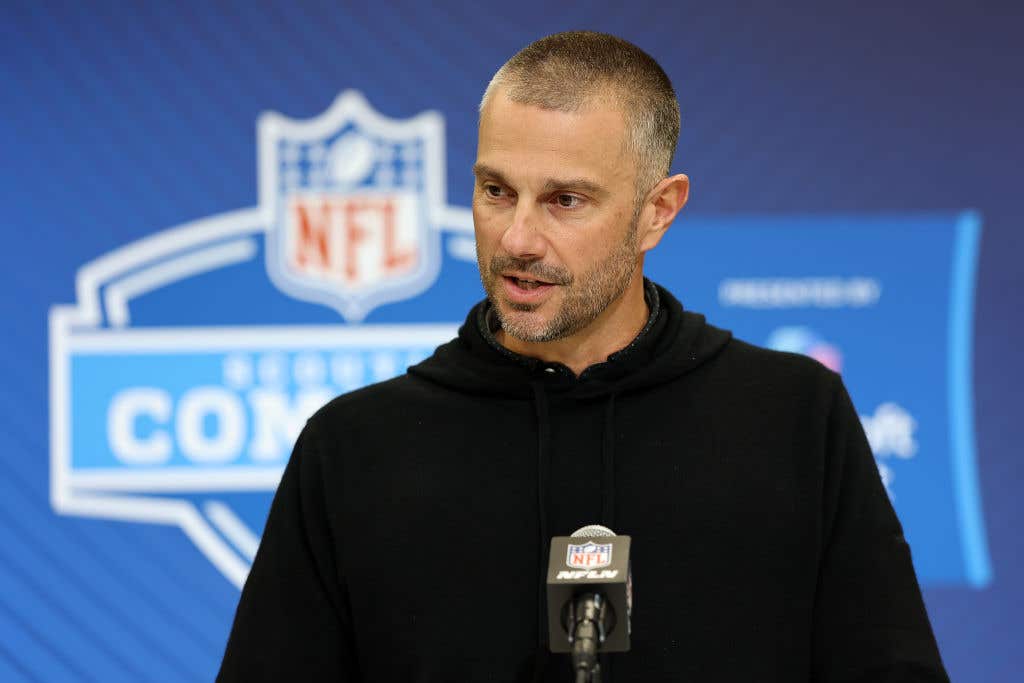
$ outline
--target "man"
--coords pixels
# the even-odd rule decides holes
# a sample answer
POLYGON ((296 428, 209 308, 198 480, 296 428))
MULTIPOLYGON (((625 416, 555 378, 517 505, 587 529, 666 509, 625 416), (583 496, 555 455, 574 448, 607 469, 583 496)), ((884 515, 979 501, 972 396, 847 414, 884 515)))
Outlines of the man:
POLYGON ((732 339, 643 277, 641 265, 687 200, 688 178, 668 173, 679 130, 678 105, 670 82, 658 64, 633 45, 607 35, 582 32, 553 35, 524 48, 497 73, 482 99, 473 206, 480 273, 488 297, 470 312, 457 338, 400 378, 339 397, 311 418, 299 439, 274 501, 261 545, 239 605, 219 680, 470 681, 571 681, 568 659, 548 653, 543 586, 550 538, 596 522, 632 536, 637 593, 631 652, 606 657, 604 681, 946 681, 901 530, 883 488, 855 412, 838 376, 805 357, 766 351, 732 339))

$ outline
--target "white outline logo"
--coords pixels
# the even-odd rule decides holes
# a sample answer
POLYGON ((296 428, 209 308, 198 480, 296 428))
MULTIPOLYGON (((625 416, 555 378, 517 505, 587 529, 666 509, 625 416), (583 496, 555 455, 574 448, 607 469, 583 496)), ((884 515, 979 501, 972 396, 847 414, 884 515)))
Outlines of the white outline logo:
MULTIPOLYGON (((259 538, 225 503, 211 499, 200 505, 174 494, 233 492, 273 492, 284 466, 280 461, 239 465, 208 463, 202 468, 75 468, 76 426, 72 424, 72 400, 75 392, 73 359, 158 354, 246 353, 268 348, 290 354, 312 349, 376 348, 387 350, 408 345, 410 339, 423 346, 435 346, 453 337, 457 324, 262 326, 131 327, 132 305, 136 298, 194 276, 256 259, 262 238, 270 255, 276 204, 267 205, 269 178, 261 172, 260 206, 209 217, 164 230, 119 248, 82 266, 76 274, 76 304, 51 306, 49 318, 50 370, 50 499, 57 514, 179 526, 207 558, 238 588, 244 584, 259 538)), ((345 302, 324 294, 318 301, 336 308, 349 318, 359 319, 376 305, 413 296, 429 286, 438 275, 442 238, 451 257, 476 262, 470 210, 444 204, 443 121, 438 112, 427 112, 406 122, 391 121, 376 114, 358 92, 343 92, 325 115, 300 123, 273 113, 263 114, 260 125, 261 167, 266 161, 263 145, 268 137, 292 130, 311 134, 357 116, 379 131, 416 131, 428 149, 425 180, 429 235, 425 271, 382 296, 351 297, 345 302)), ((275 284, 299 297, 293 283, 280 282, 275 284)))

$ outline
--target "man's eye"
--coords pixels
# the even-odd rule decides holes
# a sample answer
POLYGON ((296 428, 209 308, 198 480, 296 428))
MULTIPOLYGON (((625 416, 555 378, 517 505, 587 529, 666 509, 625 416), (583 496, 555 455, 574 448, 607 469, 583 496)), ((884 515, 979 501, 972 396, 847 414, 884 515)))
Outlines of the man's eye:
POLYGON ((484 190, 487 195, 493 198, 500 198, 504 194, 501 187, 493 184, 488 184, 484 186, 484 190))
POLYGON ((569 194, 558 194, 555 199, 558 205, 563 208, 574 208, 578 206, 581 200, 577 196, 569 194))

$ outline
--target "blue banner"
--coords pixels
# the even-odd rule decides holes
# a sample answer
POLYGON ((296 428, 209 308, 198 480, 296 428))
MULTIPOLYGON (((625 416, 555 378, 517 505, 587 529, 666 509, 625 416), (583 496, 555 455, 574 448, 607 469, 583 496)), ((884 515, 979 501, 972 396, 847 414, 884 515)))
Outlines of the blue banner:
POLYGON ((992 580, 975 459, 972 371, 973 307, 980 218, 972 212, 948 215, 757 218, 692 221, 669 235, 648 259, 652 270, 684 298, 684 304, 755 344, 811 356, 842 375, 859 411, 881 475, 910 542, 919 579, 925 585, 966 584, 980 588, 992 580))

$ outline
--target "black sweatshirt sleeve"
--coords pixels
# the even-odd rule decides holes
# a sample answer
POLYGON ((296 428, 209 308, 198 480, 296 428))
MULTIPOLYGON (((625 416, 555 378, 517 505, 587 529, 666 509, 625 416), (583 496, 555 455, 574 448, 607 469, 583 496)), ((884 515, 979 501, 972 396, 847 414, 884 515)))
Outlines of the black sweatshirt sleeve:
POLYGON ((909 546, 878 474, 877 467, 857 415, 840 379, 836 376, 828 428, 823 517, 823 550, 814 613, 813 646, 813 680, 822 682, 905 683, 948 683, 912 566, 909 546))
POLYGON ((261 542, 243 590, 217 681, 222 683, 265 681, 357 681, 358 677, 345 591, 342 586, 325 504, 321 460, 322 454, 313 424, 309 423, 298 440, 274 498, 261 542))

